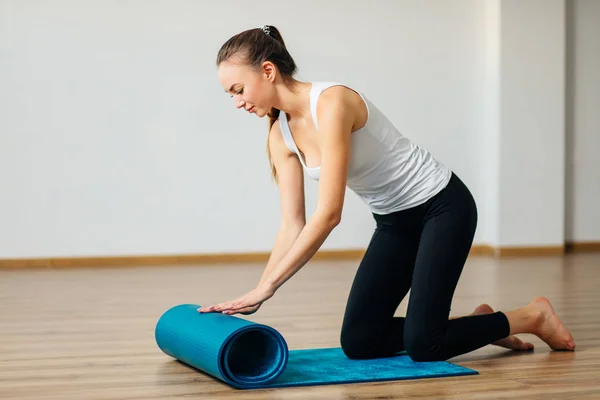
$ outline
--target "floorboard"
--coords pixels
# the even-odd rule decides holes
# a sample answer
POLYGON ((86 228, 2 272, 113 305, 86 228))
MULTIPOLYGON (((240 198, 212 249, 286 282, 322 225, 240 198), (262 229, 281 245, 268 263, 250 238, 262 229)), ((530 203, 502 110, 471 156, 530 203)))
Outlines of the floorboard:
MULTIPOLYGON (((577 344, 576 352, 554 352, 532 335, 520 335, 535 344, 536 351, 528 353, 517 353, 490 346, 453 358, 451 362, 478 370, 480 374, 475 376, 248 391, 237 390, 174 361, 157 348, 153 337, 155 324, 162 312, 173 305, 183 303, 210 304, 231 299, 245 293, 259 279, 263 264, 158 267, 57 269, 0 271, 0 399, 85 399, 142 400, 174 398, 257 399, 437 399, 599 399, 600 393, 600 253, 561 256, 492 258, 473 256, 469 258, 452 306, 452 316, 470 313, 474 307, 484 302, 504 311, 524 305, 537 295, 547 296, 574 336, 577 344)), ((246 318, 273 326, 283 334, 291 349, 337 346, 345 302, 357 265, 356 261, 316 261, 310 263, 288 282, 255 314, 246 318)), ((405 298, 398 310, 398 315, 405 314, 407 302, 405 298)))

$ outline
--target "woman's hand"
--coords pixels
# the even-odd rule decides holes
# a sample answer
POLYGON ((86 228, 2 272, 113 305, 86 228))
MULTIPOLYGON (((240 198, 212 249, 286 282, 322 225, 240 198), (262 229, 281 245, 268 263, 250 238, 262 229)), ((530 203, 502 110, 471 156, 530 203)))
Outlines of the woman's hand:
POLYGON ((263 302, 270 298, 274 295, 274 289, 266 284, 261 284, 243 296, 231 301, 211 306, 198 308, 198 312, 220 312, 224 314, 231 315, 238 313, 246 315, 256 312, 263 302))

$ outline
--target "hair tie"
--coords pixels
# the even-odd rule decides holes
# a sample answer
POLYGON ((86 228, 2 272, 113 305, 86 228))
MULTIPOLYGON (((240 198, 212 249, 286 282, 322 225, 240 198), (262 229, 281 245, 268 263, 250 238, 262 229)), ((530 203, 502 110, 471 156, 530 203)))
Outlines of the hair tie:
POLYGON ((266 35, 270 35, 270 26, 268 25, 263 25, 261 28, 266 35))

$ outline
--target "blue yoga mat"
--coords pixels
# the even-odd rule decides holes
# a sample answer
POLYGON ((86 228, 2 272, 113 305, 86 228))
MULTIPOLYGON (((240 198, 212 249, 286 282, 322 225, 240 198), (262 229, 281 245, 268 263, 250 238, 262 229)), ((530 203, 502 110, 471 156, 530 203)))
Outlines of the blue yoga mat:
POLYGON ((239 389, 267 388, 411 379, 469 375, 476 375, 476 371, 447 362, 413 362, 405 352, 390 357, 367 360, 352 360, 346 357, 340 348, 329 348, 289 350, 286 341, 280 333, 271 327, 240 318, 219 313, 198 313, 199 304, 182 304, 169 309, 159 318, 155 330, 155 338, 158 346, 165 354, 239 389))

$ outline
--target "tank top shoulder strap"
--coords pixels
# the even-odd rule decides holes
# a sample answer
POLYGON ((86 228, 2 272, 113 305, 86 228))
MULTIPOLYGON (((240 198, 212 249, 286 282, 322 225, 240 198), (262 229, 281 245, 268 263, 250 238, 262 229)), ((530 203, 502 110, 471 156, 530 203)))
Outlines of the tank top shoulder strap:
MULTIPOLYGON (((320 94, 327 89, 333 86, 343 86, 356 91, 355 89, 348 85, 334 81, 324 81, 320 82, 311 82, 310 97, 310 106, 311 116, 318 132, 317 111, 317 104, 320 94)), ((298 148, 297 147, 293 138, 285 112, 279 112, 279 120, 282 136, 288 149, 298 155, 301 162, 306 169, 306 166, 298 148)))
POLYGON ((354 91, 359 94, 365 103, 366 104, 366 100, 362 93, 357 90, 351 86, 340 82, 332 81, 324 81, 322 82, 312 82, 312 87, 310 93, 310 102, 311 114, 316 128, 318 131, 317 112, 317 107, 318 99, 322 92, 331 87, 336 86, 343 86, 354 91))
POLYGON ((288 123, 286 114, 284 112, 280 112, 279 117, 280 128, 282 136, 286 145, 291 152, 297 153, 298 151, 292 136, 288 123))

